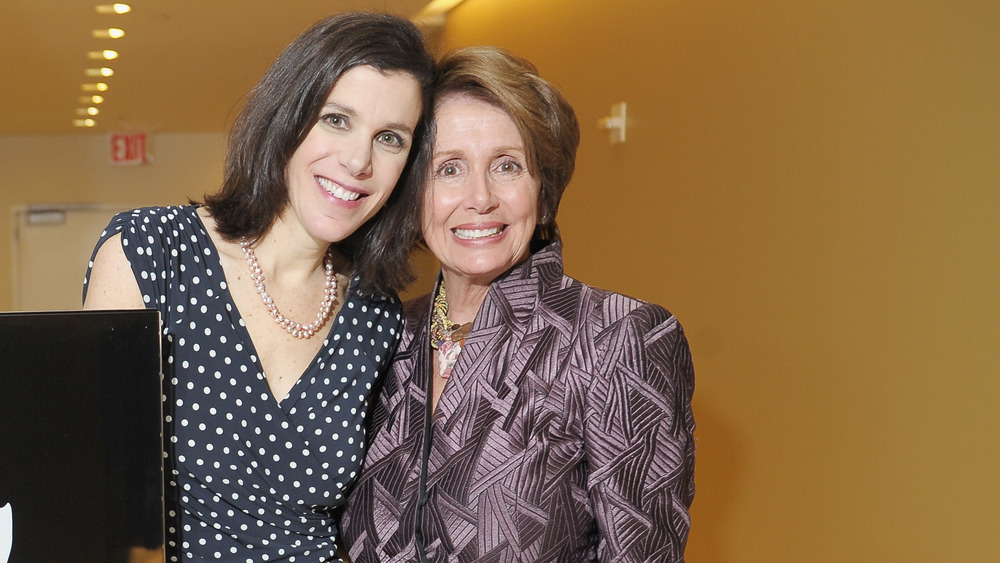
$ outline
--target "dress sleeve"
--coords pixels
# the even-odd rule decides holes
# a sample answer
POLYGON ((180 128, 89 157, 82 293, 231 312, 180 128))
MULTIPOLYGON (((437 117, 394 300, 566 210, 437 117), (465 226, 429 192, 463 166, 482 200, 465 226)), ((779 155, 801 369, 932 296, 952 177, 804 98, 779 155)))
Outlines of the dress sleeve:
MULTIPOLYGON (((694 376, 690 352, 683 330, 677 320, 662 307, 643 303, 612 323, 596 337, 603 352, 595 367, 593 384, 588 392, 584 444, 589 469, 588 492, 598 526, 598 557, 600 561, 633 562, 682 562, 690 524, 689 510, 694 494, 694 421, 691 406, 694 376)), ((619 310, 628 307, 620 302, 604 307, 619 310)))
POLYGON ((116 235, 121 234, 120 243, 128 260, 147 308, 158 309, 163 313, 166 300, 165 263, 170 243, 164 236, 162 229, 157 228, 158 208, 143 208, 116 214, 101 234, 92 254, 84 281, 83 292, 83 299, 86 300, 91 272, 97 252, 105 243, 116 235))

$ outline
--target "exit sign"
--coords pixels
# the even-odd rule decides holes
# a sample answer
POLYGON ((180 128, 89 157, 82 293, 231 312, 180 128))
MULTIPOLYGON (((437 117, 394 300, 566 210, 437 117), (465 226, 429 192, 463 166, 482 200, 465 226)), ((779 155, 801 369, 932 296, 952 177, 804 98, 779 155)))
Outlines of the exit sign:
POLYGON ((148 135, 145 133, 113 133, 111 136, 111 163, 114 165, 136 165, 148 163, 150 159, 147 152, 147 145, 148 135))

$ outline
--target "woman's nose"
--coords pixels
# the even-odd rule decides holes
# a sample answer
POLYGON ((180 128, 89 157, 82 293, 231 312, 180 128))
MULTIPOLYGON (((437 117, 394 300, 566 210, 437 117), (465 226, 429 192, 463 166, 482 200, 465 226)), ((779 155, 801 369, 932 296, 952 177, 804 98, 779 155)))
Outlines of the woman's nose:
POLYGON ((467 199, 469 208, 481 213, 485 213, 494 209, 497 205, 497 203, 494 191, 495 187, 490 179, 487 175, 475 174, 471 176, 468 186, 467 199))
POLYGON ((340 162, 354 178, 363 178, 371 175, 372 171, 372 147, 370 142, 359 140, 349 142, 340 152, 340 162))

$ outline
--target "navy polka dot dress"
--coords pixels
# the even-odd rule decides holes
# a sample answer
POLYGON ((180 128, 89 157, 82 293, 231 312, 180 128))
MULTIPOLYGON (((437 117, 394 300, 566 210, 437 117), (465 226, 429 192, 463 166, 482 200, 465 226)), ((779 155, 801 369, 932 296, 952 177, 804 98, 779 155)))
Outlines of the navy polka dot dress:
POLYGON ((372 387, 385 371, 398 339, 402 310, 396 297, 364 296, 350 290, 338 316, 330 321, 327 339, 311 365, 280 404, 272 395, 244 324, 231 299, 216 250, 193 206, 142 208, 114 216, 97 246, 119 232, 146 305, 161 312, 163 356, 168 561, 287 562, 337 561, 337 527, 331 511, 345 502, 344 493, 356 477, 365 448, 364 420, 372 387))

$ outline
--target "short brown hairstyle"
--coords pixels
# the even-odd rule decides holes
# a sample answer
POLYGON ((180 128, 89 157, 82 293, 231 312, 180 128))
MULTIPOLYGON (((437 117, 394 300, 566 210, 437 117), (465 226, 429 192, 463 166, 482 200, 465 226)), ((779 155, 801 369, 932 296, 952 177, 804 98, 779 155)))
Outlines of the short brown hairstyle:
MULTIPOLYGON (((316 122, 329 93, 342 75, 357 66, 370 66, 382 72, 406 72, 419 82, 423 96, 423 110, 414 139, 418 143, 429 117, 434 64, 419 30, 409 20, 386 14, 357 12, 336 15, 317 22, 285 48, 250 93, 230 132, 222 188, 216 193, 205 197, 206 205, 218 226, 220 234, 228 240, 256 239, 264 235, 288 204, 287 164, 316 122)), ((388 292, 403 287, 414 278, 408 261, 410 249, 405 242, 409 212, 395 208, 407 184, 401 181, 377 215, 336 246, 350 261, 350 270, 343 273, 360 276, 359 290, 388 292)), ((408 174, 418 148, 414 145, 401 178, 408 174)))
MULTIPOLYGON (((480 46, 457 49, 443 56, 437 65, 438 74, 434 89, 434 99, 439 102, 449 96, 466 95, 490 104, 505 112, 514 123, 525 145, 528 170, 541 183, 538 203, 540 222, 536 227, 532 242, 561 240, 555 218, 562 195, 572 176, 580 137, 579 125, 572 106, 552 84, 539 77, 536 67, 527 60, 495 47, 480 46)), ((434 125, 428 129, 429 142, 423 143, 414 178, 426 185, 433 145, 434 125)), ((415 203, 422 208, 422 201, 415 203)))

